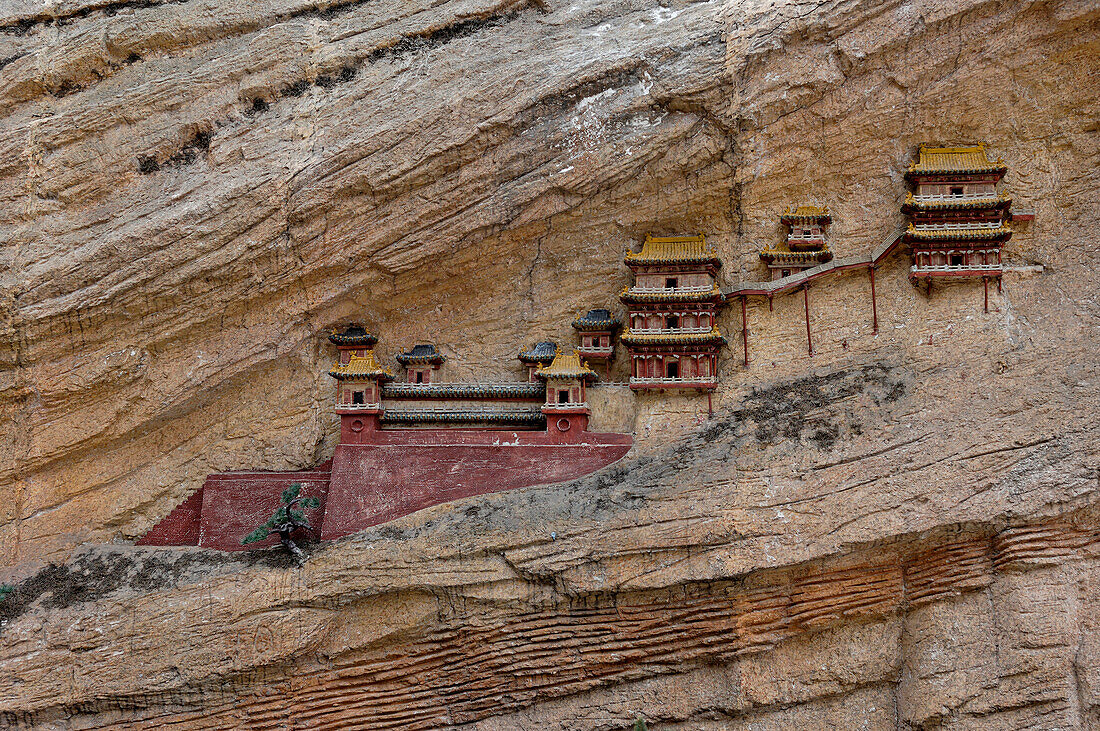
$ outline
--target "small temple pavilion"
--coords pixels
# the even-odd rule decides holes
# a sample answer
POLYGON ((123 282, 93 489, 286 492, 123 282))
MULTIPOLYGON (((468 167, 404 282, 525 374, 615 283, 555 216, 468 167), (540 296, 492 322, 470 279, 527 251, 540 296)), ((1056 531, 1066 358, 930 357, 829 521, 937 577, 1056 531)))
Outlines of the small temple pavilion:
POLYGON ((586 431, 590 412, 588 407, 586 389, 587 384, 597 379, 597 375, 581 358, 579 351, 575 349, 569 355, 558 350, 551 364, 537 369, 536 377, 546 382, 546 398, 542 411, 547 417, 547 429, 552 432, 575 433, 586 431))
POLYGON ((574 320, 571 325, 577 331, 580 342, 578 349, 579 356, 598 365, 606 376, 609 372, 610 366, 614 356, 614 334, 621 326, 620 321, 613 317, 609 309, 591 309, 585 315, 574 320))
POLYGON ((786 232, 786 239, 776 246, 766 248, 760 252, 760 256, 769 269, 773 281, 819 265, 833 259, 826 240, 826 227, 832 222, 828 208, 811 205, 802 205, 797 207, 791 206, 781 216, 780 220, 786 232))
POLYGON ((722 264, 714 248, 707 244, 703 235, 689 236, 655 237, 647 235, 641 251, 628 253, 624 261, 634 274, 634 283, 622 291, 619 298, 628 308, 628 325, 620 339, 629 352, 631 360, 630 388, 637 390, 658 389, 686 389, 713 390, 717 385, 717 353, 726 340, 717 327, 717 312, 723 300, 717 281, 717 274, 722 264))
POLYGON ((527 370, 528 381, 536 383, 536 370, 552 362, 558 350, 558 346, 552 341, 540 341, 530 348, 520 352, 518 358, 527 370))
POLYGON ((338 413, 350 410, 363 414, 372 414, 376 420, 381 411, 381 391, 383 383, 393 380, 394 376, 377 361, 373 348, 378 339, 358 324, 351 324, 341 332, 334 331, 328 338, 338 348, 338 358, 329 373, 338 382, 335 407, 338 413))
POLYGON ((433 344, 417 344, 410 351, 396 355, 396 359, 406 370, 406 380, 410 383, 432 383, 432 372, 439 369, 446 360, 445 356, 438 352, 433 344))
POLYGON ((997 191, 997 185, 1007 171, 1002 159, 991 162, 983 145, 960 147, 939 147, 921 146, 918 160, 910 164, 906 177, 914 189, 907 194, 902 210, 909 216, 910 223, 903 237, 913 253, 909 279, 916 283, 923 279, 930 285, 935 277, 982 277, 988 283, 988 278, 1001 276, 1001 247, 1010 237, 1011 199, 997 191))

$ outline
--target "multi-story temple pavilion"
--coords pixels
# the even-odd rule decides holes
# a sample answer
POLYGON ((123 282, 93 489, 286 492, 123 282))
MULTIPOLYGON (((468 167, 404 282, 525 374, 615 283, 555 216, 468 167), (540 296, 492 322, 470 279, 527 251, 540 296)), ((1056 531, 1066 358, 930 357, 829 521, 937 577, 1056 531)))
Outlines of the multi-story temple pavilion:
POLYGON ((829 261, 833 258, 825 237, 826 227, 832 222, 828 208, 812 205, 790 206, 781 217, 781 222, 786 230, 786 238, 778 245, 766 248, 760 252, 760 257, 768 266, 773 281, 829 261))
POLYGON ((935 147, 921 146, 918 160, 910 165, 906 177, 915 189, 906 196, 903 210, 911 219, 904 237, 912 252, 911 280, 915 283, 923 279, 930 283, 935 277, 999 277, 1002 271, 1001 248, 1010 237, 1011 199, 997 191, 997 185, 1006 173, 1006 167, 1001 159, 990 161, 983 145, 962 147, 935 147))
POLYGON ((354 323, 349 325, 341 332, 334 331, 328 338, 338 348, 338 358, 329 373, 338 382, 335 406, 338 413, 353 410, 364 415, 369 414, 376 420, 381 411, 381 391, 383 383, 393 380, 394 376, 377 361, 373 349, 378 337, 366 331, 360 324, 354 323))
POLYGON ((571 325, 577 331, 580 342, 578 349, 579 357, 595 363, 607 375, 614 356, 614 334, 621 326, 620 321, 613 317, 609 309, 591 309, 585 315, 574 320, 571 325))
POLYGON ((631 359, 631 388, 636 390, 680 388, 710 390, 717 387, 717 352, 726 341, 717 327, 716 318, 723 299, 716 280, 721 262, 715 250, 707 244, 703 235, 691 236, 653 237, 647 235, 641 251, 629 253, 624 260, 634 275, 634 284, 620 293, 620 300, 629 307, 628 326, 620 339, 627 348, 631 359))

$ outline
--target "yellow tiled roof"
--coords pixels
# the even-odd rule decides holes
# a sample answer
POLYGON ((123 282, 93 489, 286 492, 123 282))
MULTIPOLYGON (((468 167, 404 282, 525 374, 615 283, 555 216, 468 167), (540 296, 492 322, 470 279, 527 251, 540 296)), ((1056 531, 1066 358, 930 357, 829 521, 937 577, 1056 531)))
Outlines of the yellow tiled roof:
POLYGON ((925 229, 919 230, 911 223, 906 231, 906 239, 929 240, 946 240, 951 241, 996 239, 1009 237, 1013 231, 1006 222, 1001 222, 997 227, 970 229, 925 229))
POLYGON ((990 160, 983 144, 974 146, 954 147, 939 147, 921 146, 918 161, 911 163, 909 167, 909 173, 979 172, 992 172, 1006 169, 1003 160, 999 158, 996 162, 990 160))
POLYGON ((364 357, 352 354, 347 364, 336 363, 328 373, 332 376, 339 379, 368 378, 378 378, 393 379, 393 374, 376 360, 373 349, 368 351, 364 357))
POLYGON ((1004 193, 970 198, 918 200, 910 191, 906 196, 903 207, 921 210, 938 209, 969 209, 995 207, 1003 207, 1011 202, 1011 198, 1004 193))
POLYGON ((793 251, 782 245, 774 247, 768 247, 760 251, 759 255, 762 260, 767 261, 771 259, 794 261, 802 260, 827 261, 832 258, 832 254, 827 244, 817 248, 793 251))
POLYGON ((725 338, 716 325, 708 333, 637 333, 632 330, 625 332, 620 340, 625 344, 635 344, 639 345, 646 344, 654 345, 667 344, 680 344, 725 342, 725 338))
POLYGON ((709 291, 697 292, 680 292, 676 291, 656 293, 637 292, 631 287, 624 287, 619 296, 620 300, 626 303, 671 302, 683 303, 708 301, 722 294, 717 284, 712 283, 712 287, 709 291))
POLYGON ((628 253, 625 259, 627 264, 694 263, 714 263, 721 266, 716 250, 707 245, 703 234, 692 236, 655 237, 647 235, 641 251, 636 253, 628 253))
POLYGON ((571 354, 565 354, 559 348, 553 360, 549 365, 537 369, 535 375, 542 378, 569 379, 595 379, 598 375, 589 368, 586 362, 582 362, 578 350, 574 349, 571 354))
POLYGON ((789 206, 782 216, 788 217, 815 218, 829 216, 830 214, 828 206, 820 206, 809 204, 806 205, 789 206))

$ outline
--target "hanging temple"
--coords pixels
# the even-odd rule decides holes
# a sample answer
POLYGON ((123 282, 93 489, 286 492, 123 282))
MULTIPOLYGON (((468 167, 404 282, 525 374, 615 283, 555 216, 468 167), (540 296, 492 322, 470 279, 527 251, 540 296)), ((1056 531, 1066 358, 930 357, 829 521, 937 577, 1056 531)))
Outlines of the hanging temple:
MULTIPOLYGON (((608 308, 594 308, 572 321, 578 344, 564 348, 550 340, 536 343, 518 354, 525 380, 456 384, 439 379, 447 359, 433 344, 421 343, 394 357, 404 372, 400 377, 380 362, 374 349, 379 339, 360 324, 347 325, 327 337, 338 353, 329 374, 336 382, 334 409, 340 420, 340 436, 333 457, 312 470, 217 472, 138 542, 147 545, 197 545, 226 550, 243 550, 241 539, 277 507, 282 489, 295 482, 321 505, 306 511, 321 540, 335 538, 438 504, 464 497, 575 478, 617 461, 634 443, 629 434, 589 432, 588 389, 595 381, 610 379, 617 339, 629 357, 631 391, 694 391, 708 395, 719 385, 718 354, 728 341, 718 327, 718 311, 733 301, 741 303, 743 363, 750 361, 746 299, 801 290, 805 299, 807 347, 814 354, 809 317, 809 281, 826 273, 861 267, 869 272, 874 330, 878 325, 874 278, 878 263, 904 244, 910 251, 909 279, 929 291, 936 278, 981 279, 987 312, 989 280, 1001 281, 1002 247, 1012 234, 1011 199, 997 188, 1007 169, 981 146, 923 147, 904 175, 911 188, 902 207, 909 226, 866 255, 835 259, 826 239, 832 218, 827 205, 795 204, 781 213, 782 240, 759 251, 769 279, 722 289, 718 278, 723 262, 703 235, 646 237, 639 252, 629 251, 624 260, 633 280, 618 296, 626 312, 621 322, 608 308)), ((1015 220, 1030 220, 1030 214, 1016 214, 1015 220)))

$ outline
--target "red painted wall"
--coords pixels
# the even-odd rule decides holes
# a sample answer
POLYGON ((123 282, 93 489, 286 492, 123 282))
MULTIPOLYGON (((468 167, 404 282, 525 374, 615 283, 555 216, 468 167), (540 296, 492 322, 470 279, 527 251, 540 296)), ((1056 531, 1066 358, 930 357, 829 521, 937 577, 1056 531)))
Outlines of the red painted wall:
POLYGON ((301 495, 320 498, 321 507, 304 511, 315 531, 315 537, 319 536, 325 510, 325 503, 329 488, 330 472, 316 470, 296 472, 233 472, 210 475, 204 485, 198 545, 225 550, 244 550, 278 544, 278 537, 271 537, 264 541, 246 546, 241 544, 242 539, 268 519, 281 504, 281 494, 291 483, 302 483, 301 495))
POLYGON ((266 521, 279 506, 282 491, 295 481, 303 485, 302 495, 320 498, 321 507, 305 511, 319 538, 331 539, 400 517, 425 507, 469 496, 567 480, 587 474, 622 458, 633 445, 630 434, 599 434, 581 431, 585 414, 551 414, 549 431, 521 431, 438 429, 381 430, 369 434, 369 443, 338 445, 333 459, 314 470, 295 472, 230 472, 210 475, 200 489, 137 542, 141 545, 196 545, 231 551, 277 544, 277 537, 245 547, 240 540, 266 521), (570 421, 566 429, 555 428, 559 417, 570 421))
POLYGON ((200 530, 200 518, 204 488, 200 488, 186 499, 142 537, 137 541, 137 545, 198 545, 200 530))
POLYGON ((333 463, 333 476, 322 534, 323 539, 336 538, 410 513, 423 508, 465 497, 566 480, 587 474, 618 460, 629 451, 632 441, 628 435, 585 435, 594 438, 587 443, 555 444, 545 432, 488 432, 497 438, 498 444, 464 437, 456 431, 449 431, 449 439, 429 438, 422 443, 338 445, 333 463), (537 441, 525 437, 538 436, 537 441))

